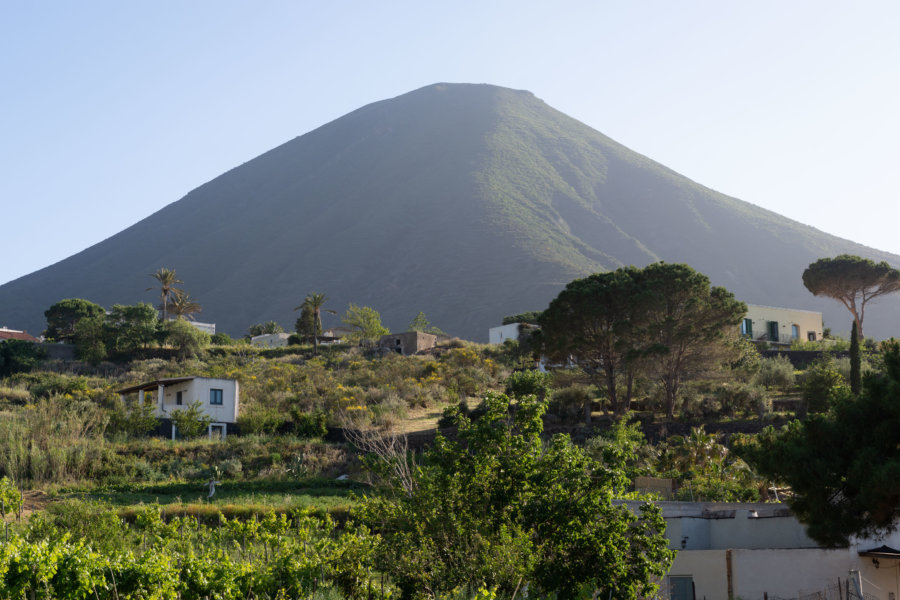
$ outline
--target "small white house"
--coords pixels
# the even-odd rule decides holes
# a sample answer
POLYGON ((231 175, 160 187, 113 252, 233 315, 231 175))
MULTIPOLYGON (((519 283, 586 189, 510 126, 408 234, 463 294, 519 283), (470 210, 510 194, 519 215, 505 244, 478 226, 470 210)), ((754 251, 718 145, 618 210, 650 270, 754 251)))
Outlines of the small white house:
MULTIPOLYGON (((199 402, 204 414, 212 419, 209 428, 210 438, 224 438, 230 431, 234 431, 239 411, 239 384, 236 380, 199 377, 186 377, 163 379, 145 383, 117 391, 124 402, 127 395, 137 391, 140 406, 147 402, 153 402, 155 408, 154 413, 166 425, 171 426, 171 417, 174 412, 186 408, 195 402, 199 402)), ((176 433, 173 426, 170 433, 174 439, 176 433)))
POLYGON ((262 334, 257 336, 253 336, 250 341, 252 346, 260 348, 271 348, 284 347, 288 346, 288 341, 290 337, 290 333, 271 333, 269 334, 262 334))
POLYGON ((518 340, 520 329, 520 323, 512 323, 510 324, 494 327, 489 329, 489 344, 502 344, 507 340, 518 340))

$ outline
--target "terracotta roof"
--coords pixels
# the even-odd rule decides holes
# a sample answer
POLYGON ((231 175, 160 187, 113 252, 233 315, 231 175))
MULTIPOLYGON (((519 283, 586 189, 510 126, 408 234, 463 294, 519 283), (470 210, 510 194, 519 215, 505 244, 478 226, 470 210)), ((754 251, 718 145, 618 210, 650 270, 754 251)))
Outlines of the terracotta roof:
POLYGON ((13 330, 5 328, 0 328, 0 340, 12 339, 29 341, 34 342, 38 342, 38 339, 24 331, 13 330))

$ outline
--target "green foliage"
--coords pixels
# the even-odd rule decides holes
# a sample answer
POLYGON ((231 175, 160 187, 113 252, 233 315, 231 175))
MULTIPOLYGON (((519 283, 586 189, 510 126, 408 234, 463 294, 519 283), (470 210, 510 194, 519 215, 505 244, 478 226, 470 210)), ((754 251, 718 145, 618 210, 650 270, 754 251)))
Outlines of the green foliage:
POLYGON ((807 525, 809 535, 819 542, 829 546, 846 546, 850 536, 879 536, 893 529, 900 515, 900 426, 900 345, 891 342, 884 345, 884 372, 867 376, 858 398, 847 394, 838 396, 828 413, 811 416, 806 422, 794 421, 780 430, 769 427, 753 441, 748 441, 738 449, 741 455, 761 473, 774 480, 789 485, 795 494, 789 501, 792 511, 807 525))
POLYGON ((54 304, 47 309, 44 314, 47 320, 47 328, 43 334, 49 341, 74 342, 75 326, 78 321, 84 318, 98 317, 102 318, 105 314, 104 308, 85 299, 64 299, 54 304))
MULTIPOLYGON (((160 293, 160 309, 162 313, 163 322, 168 320, 168 312, 171 304, 171 300, 176 290, 175 286, 184 282, 177 278, 176 270, 162 267, 150 276, 158 282, 160 293)), ((149 287, 146 291, 153 289, 149 287)))
POLYGON ((283 333, 284 329, 276 322, 271 320, 264 323, 260 323, 252 325, 248 328, 248 336, 253 337, 261 335, 270 334, 283 333))
POLYGON ((866 304, 877 297, 900 290, 900 271, 891 267, 885 260, 878 263, 853 255, 842 254, 834 258, 822 258, 809 265, 802 275, 804 286, 816 296, 825 296, 838 300, 851 312, 858 327, 858 335, 863 338, 863 320, 866 304))
POLYGON ((659 451, 658 471, 678 479, 681 483, 678 499, 735 502, 759 501, 759 482, 743 460, 736 454, 732 453, 723 445, 719 443, 717 435, 706 432, 704 426, 692 428, 689 436, 671 436, 659 451))
POLYGON ((4 518, 9 514, 17 514, 23 506, 23 497, 21 492, 12 480, 8 476, 3 476, 0 480, 0 518, 4 518))
POLYGON ((850 390, 830 355, 826 355, 821 359, 811 364, 803 375, 802 387, 803 391, 803 405, 806 412, 813 413, 821 413, 826 411, 840 399, 847 395, 850 390))
POLYGON ((159 322, 156 309, 148 303, 139 303, 134 305, 123 305, 115 304, 106 318, 106 322, 108 329, 108 337, 107 348, 112 351, 120 353, 131 353, 142 348, 146 349, 155 339, 159 322))
POLYGON ((179 360, 185 360, 189 358, 197 357, 201 355, 203 350, 210 344, 210 335, 204 332, 199 330, 182 318, 178 318, 170 321, 166 321, 164 325, 165 341, 176 349, 179 360))
POLYGON ((764 358, 760 360, 760 366, 755 378, 756 382, 768 389, 773 388, 781 390, 785 390, 793 386, 795 382, 794 368, 790 360, 784 354, 769 358, 764 358))
POLYGON ((76 353, 79 359, 95 365, 99 363, 107 357, 105 318, 101 316, 81 318, 76 324, 74 330, 74 336, 76 347, 76 353))
POLYGON ((30 341, 10 339, 0 343, 0 378, 8 377, 16 373, 26 373, 32 371, 42 359, 46 357, 46 352, 38 345, 30 341))
POLYGON ((525 583, 538 594, 556 593, 558 598, 574 598, 581 587, 599 590, 598 597, 635 598, 654 593, 653 578, 664 575, 673 556, 662 533, 665 526, 658 508, 644 504, 638 516, 611 502, 611 491, 623 487, 623 473, 603 468, 563 436, 555 436, 546 448, 540 438, 545 403, 532 398, 521 399, 512 414, 507 396, 491 393, 484 398, 486 413, 477 422, 458 416, 460 443, 451 442, 439 436, 415 475, 415 485, 403 493, 399 487, 384 495, 365 498, 362 516, 382 533, 375 551, 376 566, 389 574, 405 599, 452 592, 455 588, 469 584, 509 594, 525 583))
POLYGON ((528 311, 521 313, 503 317, 502 322, 503 325, 518 323, 524 323, 536 325, 543 311, 528 311))
POLYGON ((552 375, 535 370, 525 370, 523 371, 515 371, 507 378, 505 392, 509 395, 520 398, 530 395, 537 396, 539 400, 543 400, 550 392, 552 380, 552 375))
POLYGON ((683 264, 654 263, 642 269, 628 267, 571 282, 540 316, 543 346, 550 356, 560 361, 572 359, 600 386, 604 387, 614 412, 618 415, 628 411, 635 373, 657 378, 665 390, 667 416, 672 418, 681 380, 713 367, 732 362, 741 352, 740 347, 731 342, 729 335, 746 312, 746 306, 722 287, 711 287, 708 277, 683 264), (619 383, 623 383, 624 394, 620 400, 619 383))
POLYGON ((390 333, 388 329, 382 325, 380 314, 373 308, 366 306, 359 306, 351 303, 346 312, 341 318, 342 322, 353 330, 347 337, 347 341, 352 343, 369 342, 377 341, 381 336, 390 333))
POLYGON ((110 435, 120 434, 133 439, 145 438, 159 427, 159 419, 154 415, 155 409, 153 404, 146 402, 142 405, 136 403, 129 405, 117 398, 108 412, 110 419, 107 431, 110 435))
POLYGON ((326 435, 328 431, 327 426, 327 416, 325 412, 320 410, 316 410, 311 412, 293 414, 294 432, 299 438, 320 438, 326 435))
POLYGON ((232 346, 238 343, 238 341, 230 337, 227 333, 222 332, 218 332, 210 337, 210 341, 212 345, 223 346, 232 346))
POLYGON ((420 311, 413 319, 408 326, 408 331, 419 331, 436 335, 445 335, 445 332, 438 328, 430 324, 424 312, 420 311))
POLYGON ((199 437, 207 433, 210 424, 212 419, 203 412, 203 404, 198 400, 183 408, 172 412, 171 417, 172 423, 176 427, 178 436, 183 439, 191 439, 199 437))
POLYGON ((160 600, 183 598, 219 598, 225 600, 258 600, 278 598, 343 598, 357 600, 371 596, 370 564, 374 539, 366 529, 351 524, 339 530, 330 518, 319 519, 307 511, 296 511, 290 515, 268 512, 250 520, 228 519, 220 515, 216 527, 203 526, 192 516, 177 516, 165 519, 158 506, 147 506, 137 514, 133 528, 123 525, 113 511, 95 503, 71 502, 61 504, 51 513, 34 519, 25 537, 15 536, 0 549, 0 596, 7 598, 28 597, 109 600, 120 598, 150 598, 160 600), (85 533, 76 543, 64 529, 85 533))
MULTIPOLYGON (((653 448, 647 442, 644 436, 639 422, 626 419, 621 419, 613 423, 609 430, 589 439, 585 445, 585 451, 607 468, 624 474, 629 485, 636 477, 654 474, 654 463, 653 448)), ((618 495, 622 495, 627 491, 627 487, 615 490, 618 495)))

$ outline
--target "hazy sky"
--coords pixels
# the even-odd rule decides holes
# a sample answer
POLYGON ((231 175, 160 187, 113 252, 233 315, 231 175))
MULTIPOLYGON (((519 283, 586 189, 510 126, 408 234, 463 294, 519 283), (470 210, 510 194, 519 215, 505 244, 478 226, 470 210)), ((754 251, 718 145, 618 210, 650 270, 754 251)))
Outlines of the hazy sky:
POLYGON ((900 129, 900 2, 761 1, 757 2, 526 1, 382 2, 360 1, 189 1, 31 2, 11 0, 0 8, 0 284, 39 269, 111 236, 227 170, 365 104, 441 81, 489 83, 530 91, 554 107, 700 183, 845 238, 900 254, 897 148, 900 129))

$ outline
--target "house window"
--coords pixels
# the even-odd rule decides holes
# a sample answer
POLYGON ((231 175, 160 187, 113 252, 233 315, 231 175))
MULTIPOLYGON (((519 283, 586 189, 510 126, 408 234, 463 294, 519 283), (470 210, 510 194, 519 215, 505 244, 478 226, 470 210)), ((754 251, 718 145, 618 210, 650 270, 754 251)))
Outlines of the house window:
POLYGON ((742 322, 741 327, 741 335, 749 338, 753 337, 752 325, 753 321, 749 318, 745 318, 742 322))
POLYGON ((768 321, 768 328, 769 340, 773 342, 778 342, 780 339, 778 323, 777 321, 768 321))
POLYGON ((176 405, 180 406, 183 405, 183 392, 181 391, 177 391, 176 394, 176 405))
POLYGON ((210 389, 210 405, 223 405, 223 389, 210 389))
POLYGON ((792 340, 798 340, 799 338, 799 326, 795 324, 792 324, 791 328, 791 332, 792 340))
POLYGON ((816 341, 817 337, 817 336, 815 331, 808 331, 807 335, 808 341, 816 341))

